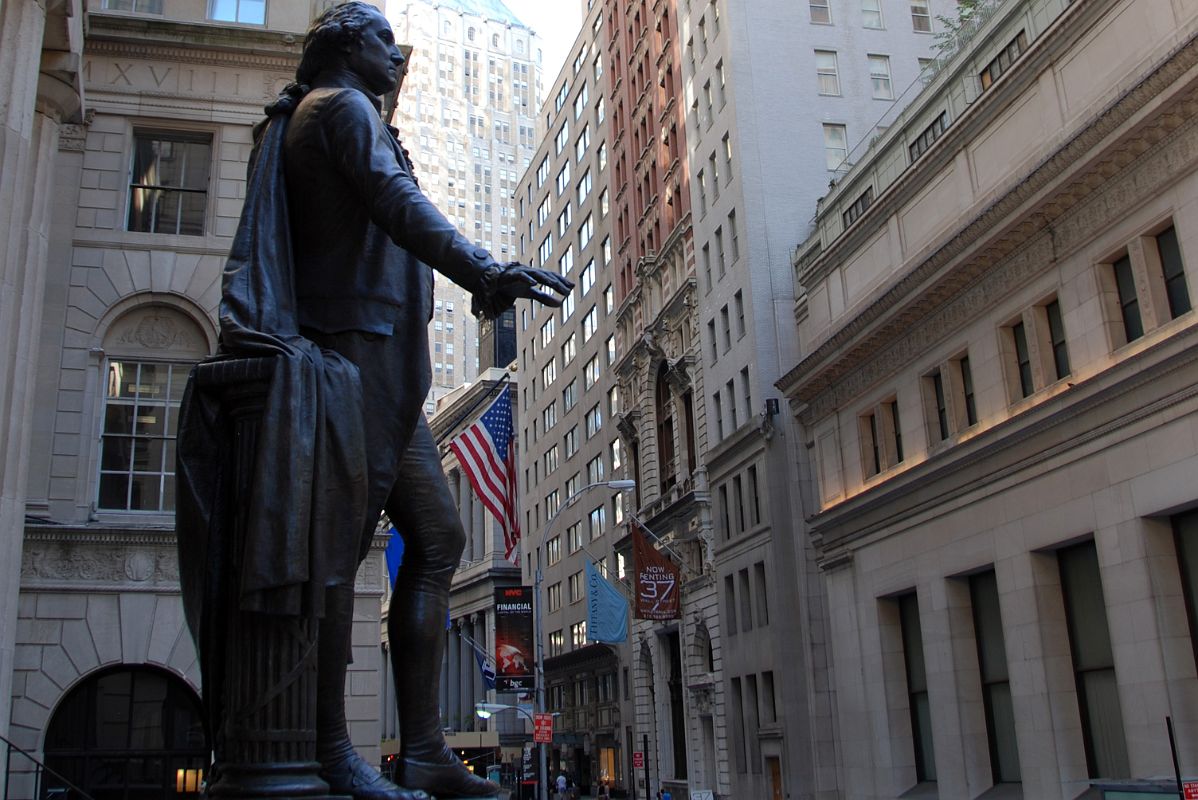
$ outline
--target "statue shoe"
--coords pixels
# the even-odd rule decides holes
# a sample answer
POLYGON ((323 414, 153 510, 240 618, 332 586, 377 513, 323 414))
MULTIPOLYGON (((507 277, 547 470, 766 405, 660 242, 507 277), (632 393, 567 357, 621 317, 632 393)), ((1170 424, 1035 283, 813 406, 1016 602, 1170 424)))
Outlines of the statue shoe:
POLYGON ((388 780, 358 755, 356 751, 352 750, 347 754, 330 763, 323 764, 320 777, 328 783, 330 788, 329 795, 350 795, 356 800, 432 800, 426 792, 402 788, 388 780))
POLYGON ((399 779, 404 785, 423 789, 445 800, 452 798, 491 798, 499 796, 500 788, 497 784, 473 773, 447 747, 436 761, 425 761, 408 758, 402 758, 399 769, 399 779))

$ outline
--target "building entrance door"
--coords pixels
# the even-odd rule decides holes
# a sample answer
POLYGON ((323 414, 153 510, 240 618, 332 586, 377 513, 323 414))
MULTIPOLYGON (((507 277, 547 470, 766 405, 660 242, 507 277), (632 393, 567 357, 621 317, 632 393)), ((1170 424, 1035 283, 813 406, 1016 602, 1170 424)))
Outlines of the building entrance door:
MULTIPOLYGON (((122 666, 92 674, 69 692, 52 715, 46 730, 45 764, 97 800, 196 800, 200 794, 210 751, 198 696, 181 680, 168 672, 151 668, 122 666)), ((65 789, 52 774, 46 774, 44 796, 56 789, 65 789)))
POLYGON ((769 775, 770 782, 771 800, 783 800, 784 795, 782 774, 780 760, 775 757, 767 757, 766 760, 767 771, 769 775))

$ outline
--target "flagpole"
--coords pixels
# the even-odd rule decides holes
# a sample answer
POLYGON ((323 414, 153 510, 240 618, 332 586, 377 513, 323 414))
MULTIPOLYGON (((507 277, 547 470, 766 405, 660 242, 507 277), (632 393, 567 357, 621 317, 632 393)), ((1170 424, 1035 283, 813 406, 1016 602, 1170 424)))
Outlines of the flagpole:
POLYGON ((685 571, 692 577, 699 577, 699 573, 695 573, 686 562, 682 555, 663 540, 658 534, 653 531, 642 521, 635 514, 630 513, 629 518, 639 526, 641 530, 650 536, 663 549, 675 557, 678 561, 678 566, 685 571))
MULTIPOLYGON (((534 594, 536 599, 534 607, 534 625, 536 644, 536 659, 535 682, 536 709, 538 713, 545 713, 544 628, 542 601, 542 591, 543 576, 541 564, 541 546, 559 515, 572 506, 581 495, 594 488, 605 487, 620 492, 632 491, 636 486, 635 480, 612 480, 592 483, 582 487, 564 500, 557 510, 549 517, 541 531, 535 548, 536 554, 536 570, 534 574, 534 594)), ((548 800, 547 746, 543 741, 539 744, 540 800, 548 800)))

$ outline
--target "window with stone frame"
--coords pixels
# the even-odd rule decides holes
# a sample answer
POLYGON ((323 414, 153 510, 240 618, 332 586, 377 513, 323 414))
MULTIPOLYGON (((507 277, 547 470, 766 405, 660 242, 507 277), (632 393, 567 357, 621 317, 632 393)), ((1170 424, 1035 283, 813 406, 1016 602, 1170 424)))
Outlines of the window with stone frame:
POLYGON ((968 353, 964 352, 946 360, 924 375, 922 379, 925 416, 931 445, 947 440, 977 423, 977 415, 972 376, 968 353))
POLYGON ((1013 404, 1068 377, 1071 373, 1068 340, 1061 307, 1056 295, 1052 295, 1028 309, 1002 327, 1000 339, 1009 403, 1013 404))
POLYGON ((570 625, 571 635, 571 641, 572 649, 581 649, 587 645, 587 625, 585 620, 570 625))
POLYGON ((867 479, 886 471, 904 461, 903 444, 897 399, 892 396, 872 407, 858 417, 858 423, 863 477, 867 479))
POLYGON ((171 513, 175 510, 175 447, 179 406, 190 370, 194 363, 208 355, 208 340, 199 326, 183 313, 164 306, 145 306, 116 319, 104 338, 105 363, 96 508, 101 511, 171 513))
POLYGON ((1114 350, 1142 337, 1147 333, 1191 311, 1192 307, 1178 233, 1174 224, 1170 220, 1163 228, 1136 237, 1126 244, 1118 254, 1099 265, 1099 278, 1106 309, 1108 335, 1114 350))
POLYGON ((931 13, 928 0, 910 0, 910 5, 912 20, 912 29, 916 32, 931 32, 931 13))
POLYGON ((133 159, 128 202, 127 230, 131 231, 166 234, 200 236, 205 233, 210 176, 212 163, 212 137, 211 133, 136 129, 133 135, 133 159))

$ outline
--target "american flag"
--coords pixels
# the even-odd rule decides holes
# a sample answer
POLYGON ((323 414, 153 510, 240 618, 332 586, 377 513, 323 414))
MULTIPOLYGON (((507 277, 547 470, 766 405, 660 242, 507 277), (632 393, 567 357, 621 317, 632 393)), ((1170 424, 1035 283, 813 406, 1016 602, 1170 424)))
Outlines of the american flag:
POLYGON ((518 563, 516 549, 521 535, 516 505, 515 435, 512 420, 510 386, 506 386, 476 422, 472 424, 450 442, 450 446, 482 502, 497 520, 504 534, 505 557, 513 563, 518 563))

